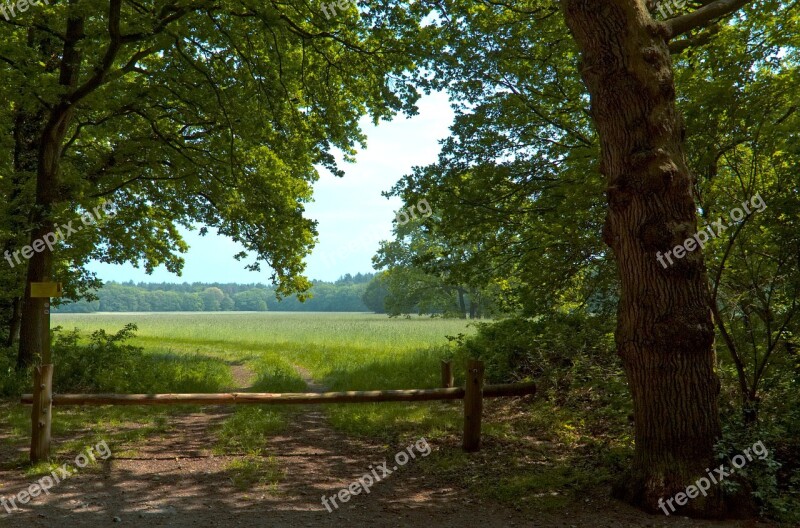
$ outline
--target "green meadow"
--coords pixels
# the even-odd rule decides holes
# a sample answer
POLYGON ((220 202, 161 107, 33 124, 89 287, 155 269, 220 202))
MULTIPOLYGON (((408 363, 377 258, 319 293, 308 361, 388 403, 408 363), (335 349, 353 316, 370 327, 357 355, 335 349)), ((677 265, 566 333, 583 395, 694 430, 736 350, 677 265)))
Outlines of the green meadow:
MULTIPOLYGON (((296 367, 306 370, 315 382, 331 390, 403 389, 439 387, 441 359, 454 359, 456 384, 464 383, 462 366, 466 358, 458 355, 451 338, 476 331, 470 321, 422 317, 400 318, 354 313, 224 313, 160 313, 60 314, 53 317, 53 327, 60 327, 54 348, 56 386, 61 378, 68 393, 85 383, 89 392, 219 392, 244 389, 234 373, 251 372, 247 390, 261 392, 304 392, 308 389, 296 367), (133 322, 137 327, 133 337, 115 339, 114 334, 133 322)), ((526 404, 498 401, 487 402, 483 432, 484 441, 504 446, 502 457, 468 457, 459 450, 463 420, 461 402, 335 404, 322 406, 333 427, 347 435, 366 438, 388 446, 405 444, 423 437, 447 447, 429 460, 424 469, 472 488, 485 479, 489 467, 492 485, 479 492, 514 504, 523 494, 544 509, 557 509, 573 498, 550 492, 567 486, 578 495, 608 479, 599 462, 579 471, 574 464, 599 447, 598 440, 587 436, 583 418, 538 399, 526 404), (525 462, 532 454, 542 462, 534 466, 525 462), (523 406, 528 417, 520 419, 523 406)), ((55 459, 65 458, 91 441, 107 440, 117 456, 133 456, 144 442, 172 430, 175 416, 210 410, 195 406, 124 407, 105 406, 88 408, 56 407, 53 422, 55 459)), ((266 439, 285 430, 294 413, 307 412, 307 406, 254 406, 237 407, 209 432, 215 454, 245 455, 231 471, 243 488, 255 478, 272 485, 280 480, 266 439)), ((0 441, 20 448, 18 457, 5 466, 26 467, 30 409, 9 402, 0 406, 0 418, 11 427, 0 441)), ((27 468, 30 474, 47 473, 49 466, 27 468)), ((615 448, 612 463, 622 453, 615 448)))
MULTIPOLYGON (((102 328, 112 331, 131 321, 138 326, 137 338, 131 341, 151 354, 199 357, 246 365, 258 377, 253 389, 260 392, 289 392, 306 391, 306 386, 292 365, 297 365, 309 371, 315 381, 332 390, 357 390, 437 387, 440 382, 440 360, 451 355, 448 337, 471 331, 468 321, 425 317, 391 318, 384 315, 345 313, 268 313, 112 314, 60 315, 54 318, 53 324, 88 332, 102 328)), ((391 438, 400 433, 431 433, 460 427, 459 415, 452 405, 433 402, 421 404, 378 404, 325 406, 334 426, 350 433, 391 438), (418 432, 421 426, 429 430, 418 432)))
MULTIPOLYGON (((237 388, 231 373, 231 367, 242 366, 255 374, 254 382, 248 390, 260 392, 306 392, 306 386, 294 366, 307 370, 316 382, 331 390, 357 390, 437 387, 440 382, 440 360, 453 357, 449 337, 470 333, 474 328, 468 321, 425 317, 391 318, 384 315, 348 313, 227 313, 163 313, 59 314, 53 316, 52 325, 65 331, 78 330, 83 337, 99 330, 112 334, 131 322, 137 326, 135 337, 126 342, 143 349, 142 360, 153 361, 151 369, 138 374, 141 380, 126 380, 127 392, 219 392, 237 388)), ((324 406, 334 426, 351 434, 375 437, 390 441, 411 435, 456 434, 460 427, 460 410, 457 405, 445 402, 427 402, 418 404, 397 403, 324 406)), ((129 418, 150 432, 169 426, 164 414, 196 411, 198 408, 109 408, 95 409, 58 409, 55 421, 61 423, 60 431, 89 426, 104 429, 113 436, 119 433, 112 427, 129 418)), ((218 433, 220 451, 255 450, 264 434, 274 433, 296 408, 248 407, 238 409, 218 433)), ((23 436, 27 433, 25 420, 20 418, 17 432, 23 436)), ((59 359, 54 358, 57 371, 59 359)))
POLYGON ((450 353, 448 337, 470 332, 471 328, 467 321, 426 318, 389 318, 382 315, 337 313, 178 313, 173 314, 54 315, 53 324, 68 329, 77 329, 85 334, 102 328, 111 333, 132 322, 137 325, 136 337, 130 341, 152 355, 208 360, 230 365, 245 365, 259 376, 255 388, 264 392, 277 392, 304 389, 304 385, 292 366, 297 365, 309 370, 316 381, 333 390, 420 388, 435 386, 439 379, 439 360, 450 353))

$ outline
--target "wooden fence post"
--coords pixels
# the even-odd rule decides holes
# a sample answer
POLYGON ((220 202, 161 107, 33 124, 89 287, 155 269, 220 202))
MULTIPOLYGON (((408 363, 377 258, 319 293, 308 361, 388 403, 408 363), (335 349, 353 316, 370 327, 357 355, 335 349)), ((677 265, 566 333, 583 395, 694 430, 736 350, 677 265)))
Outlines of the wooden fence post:
POLYGON ((452 362, 441 360, 442 386, 444 388, 450 388, 454 386, 454 377, 452 369, 452 362))
POLYGON ((485 364, 481 361, 472 359, 468 361, 466 376, 466 381, 464 403, 464 425, 463 448, 465 452, 476 452, 480 450, 481 446, 481 424, 483 405, 483 391, 485 364))
POLYGON ((32 437, 30 455, 31 462, 35 463, 48 460, 50 454, 52 402, 52 388, 53 364, 45 364, 35 369, 34 378, 34 394, 32 412, 32 437))

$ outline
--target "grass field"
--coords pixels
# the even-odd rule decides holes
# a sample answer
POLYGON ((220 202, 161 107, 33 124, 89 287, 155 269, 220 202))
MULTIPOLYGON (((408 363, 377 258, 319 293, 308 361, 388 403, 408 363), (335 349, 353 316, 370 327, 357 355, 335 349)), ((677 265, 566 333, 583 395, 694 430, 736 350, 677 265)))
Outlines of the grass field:
MULTIPOLYGON (((315 380, 332 390, 357 390, 437 387, 440 381, 440 360, 450 356, 451 350, 447 337, 470 332, 472 328, 467 321, 424 318, 389 318, 381 315, 342 313, 226 313, 63 314, 53 316, 53 324, 68 330, 75 328, 86 334, 102 328, 112 334, 128 323, 135 323, 138 328, 133 344, 143 347, 146 354, 175 360, 183 365, 202 364, 208 373, 216 365, 220 368, 216 390, 228 390, 232 381, 224 376, 226 367, 244 364, 258 376, 252 390, 263 392, 289 392, 306 391, 306 386, 292 365, 307 369, 315 380)), ((433 434, 459 425, 458 411, 448 404, 426 403, 417 405, 394 404, 346 405, 326 407, 335 426, 350 433, 384 437, 388 440, 403 432, 424 429, 433 434)), ((185 380, 176 380, 183 390, 187 390, 185 380)), ((166 391, 178 391, 176 387, 160 389, 166 391)), ((275 416, 264 418, 275 422, 275 416)))
POLYGON ((133 314, 67 314, 53 316, 53 324, 87 333, 101 328, 113 332, 132 322, 138 326, 137 337, 132 342, 151 354, 200 356, 232 363, 246 363, 259 374, 258 389, 276 391, 298 388, 295 382, 285 387, 283 376, 270 377, 270 373, 293 363, 310 370, 316 379, 332 389, 373 389, 431 386, 439 380, 438 359, 448 354, 448 335, 470 332, 467 321, 424 318, 391 318, 370 314, 326 313, 225 313, 133 314))
MULTIPOLYGON (((131 361, 112 368, 96 362, 97 350, 73 360, 74 378, 81 376, 82 368, 98 370, 84 375, 90 378, 109 376, 109 386, 124 387, 127 392, 223 392, 237 387, 232 371, 243 366, 256 375, 250 390, 262 392, 303 392, 307 386, 294 367, 306 369, 316 381, 331 390, 357 390, 437 387, 440 383, 440 360, 453 358, 455 351, 448 337, 475 331, 468 321, 424 318, 397 318, 368 314, 316 313, 226 313, 66 314, 53 316, 53 326, 62 326, 61 334, 78 328, 83 342, 98 329, 112 334, 131 322, 137 325, 136 337, 129 341, 144 350, 131 361)), ((483 431, 484 441, 493 443, 503 456, 467 457, 459 449, 463 416, 459 402, 443 402, 324 405, 333 427, 349 435, 364 437, 388 445, 401 445, 423 437, 452 447, 430 461, 428 470, 470 487, 484 481, 487 467, 492 467, 492 496, 513 503, 523 493, 535 498, 540 507, 560 507, 568 497, 551 495, 548 491, 566 486, 578 493, 608 477, 604 471, 576 469, 576 462, 587 454, 575 448, 594 450, 598 441, 586 437, 581 419, 538 400, 532 403, 489 401, 483 431), (533 473, 528 459, 533 454, 542 459, 533 473), (539 449, 541 440, 559 448, 539 449)), ((54 418, 56 456, 70 454, 87 442, 87 434, 114 444, 116 455, 135 454, 138 444, 171 430, 171 416, 201 411, 196 407, 104 407, 94 408, 57 408, 54 418)), ((247 453, 261 464, 266 437, 281 432, 301 407, 246 406, 237 409, 212 432, 215 453, 224 454, 247 453)), ((8 403, 0 407, 0 420, 12 426, 0 441, 17 446, 25 445, 29 431, 29 409, 8 403)), ((462 383, 463 374, 459 366, 465 358, 456 357, 456 383, 462 383)), ((25 452, 8 465, 24 467, 25 452)), ((109 365, 115 363, 116 348, 107 356, 109 365)), ((57 371, 60 367, 57 346, 53 351, 57 371)), ((29 472, 45 472, 49 468, 29 468, 29 472)))
MULTIPOLYGON (((143 348, 145 359, 153 363, 143 376, 157 379, 139 380, 147 389, 137 389, 137 380, 130 380, 131 392, 155 390, 162 392, 221 392, 235 388, 230 367, 243 365, 257 375, 252 390, 262 392, 305 392, 306 386, 293 365, 307 369, 316 381, 333 390, 351 390, 436 387, 440 381, 439 361, 451 353, 447 336, 472 331, 467 321, 424 318, 392 318, 370 314, 332 313, 227 313, 167 313, 63 314, 53 316, 52 325, 62 327, 64 332, 76 329, 84 336, 100 329, 113 334, 129 323, 137 324, 136 337, 129 342, 143 348)), ((388 441, 413 430, 415 434, 456 431, 460 423, 460 412, 450 404, 433 402, 415 405, 377 404, 325 406, 335 426, 350 433, 384 438, 388 441)), ((81 430, 91 429, 98 435, 132 444, 144 437, 169 428, 168 415, 198 410, 185 407, 102 407, 93 409, 61 408, 54 423, 54 435, 63 438, 81 430), (136 427, 118 427, 128 421, 136 427)), ((218 452, 253 451, 263 436, 277 431, 295 409, 246 407, 238 409, 218 432, 218 452)), ((13 426, 8 442, 23 442, 28 433, 27 410, 19 407, 3 408, 4 419, 13 426)), ((126 376, 127 372, 111 374, 100 364, 97 375, 126 376)), ((75 450, 73 445, 66 441, 58 449, 75 450)))
POLYGON ((327 346, 351 346, 357 348, 371 348, 377 352, 401 352, 416 348, 447 344, 446 336, 466 331, 469 321, 423 317, 393 318, 382 315, 364 313, 234 312, 192 312, 188 313, 125 313, 103 314, 54 314, 51 324, 88 331, 102 328, 110 331, 131 322, 139 325, 139 339, 160 339, 184 344, 270 346, 284 344, 327 346))

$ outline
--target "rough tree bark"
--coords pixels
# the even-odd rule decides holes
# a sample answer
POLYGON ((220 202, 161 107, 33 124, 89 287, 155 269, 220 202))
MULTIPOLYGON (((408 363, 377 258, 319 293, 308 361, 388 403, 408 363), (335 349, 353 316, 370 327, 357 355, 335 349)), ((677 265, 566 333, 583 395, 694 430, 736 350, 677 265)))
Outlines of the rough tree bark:
MULTIPOLYGON (((35 203, 31 220, 31 245, 53 231, 53 207, 62 197, 59 192, 59 174, 62 146, 74 114, 75 101, 71 100, 71 93, 61 99, 48 114, 47 121, 39 141, 35 203)), ((52 253, 47 247, 43 251, 35 253, 29 262, 23 307, 18 356, 18 365, 29 365, 34 363, 36 353, 42 350, 42 339, 49 339, 49 331, 46 327, 45 304, 49 299, 40 298, 30 299, 30 282, 43 282, 51 280, 52 264, 52 253)), ((74 89, 78 83, 81 59, 79 45, 84 36, 84 19, 80 16, 68 19, 60 67, 59 81, 62 86, 74 89)))
MULTIPOLYGON (((606 177, 608 210, 603 237, 617 259, 621 286, 616 335, 617 352, 621 357, 633 398, 635 426, 635 456, 629 473, 616 491, 617 496, 652 512, 658 511, 660 498, 667 500, 707 473, 714 466, 713 447, 721 432, 718 411, 719 379, 715 372, 714 332, 708 283, 702 250, 698 248, 665 268, 657 260, 658 252, 665 253, 697 233, 694 181, 684 157, 684 124, 675 104, 675 92, 666 25, 653 21, 642 0, 563 0, 564 17, 582 53, 581 73, 591 97, 592 113, 601 143, 600 171, 606 177)), ((717 485, 706 496, 692 499, 677 511, 685 515, 716 517, 730 511, 717 485)))

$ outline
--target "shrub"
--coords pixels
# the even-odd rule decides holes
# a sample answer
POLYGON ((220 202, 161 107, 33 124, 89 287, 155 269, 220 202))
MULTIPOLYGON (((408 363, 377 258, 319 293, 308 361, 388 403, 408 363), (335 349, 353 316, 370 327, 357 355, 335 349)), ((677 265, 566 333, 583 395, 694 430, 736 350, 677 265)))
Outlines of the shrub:
POLYGON ((118 332, 110 334, 103 330, 97 330, 90 335, 86 344, 81 343, 82 335, 77 329, 65 332, 58 328, 53 346, 54 370, 54 392, 102 393, 106 392, 125 393, 172 392, 218 392, 232 385, 230 370, 222 359, 194 355, 179 355, 167 353, 144 353, 142 348, 126 343, 135 336, 136 325, 128 324, 118 332))
POLYGON ((542 398, 558 406, 571 408, 587 418, 611 418, 616 427, 622 426, 631 410, 631 404, 620 362, 614 350, 612 323, 600 317, 561 313, 535 319, 513 318, 492 323, 478 325, 478 331, 474 336, 453 338, 460 343, 456 354, 462 357, 460 363, 468 357, 480 358, 486 363, 487 383, 500 383, 530 380, 537 383, 537 398, 542 398))
POLYGON ((30 383, 31 377, 30 369, 26 369, 22 371, 16 370, 16 351, 11 348, 0 349, 0 397, 9 397, 14 398, 20 396, 27 388, 30 383))

